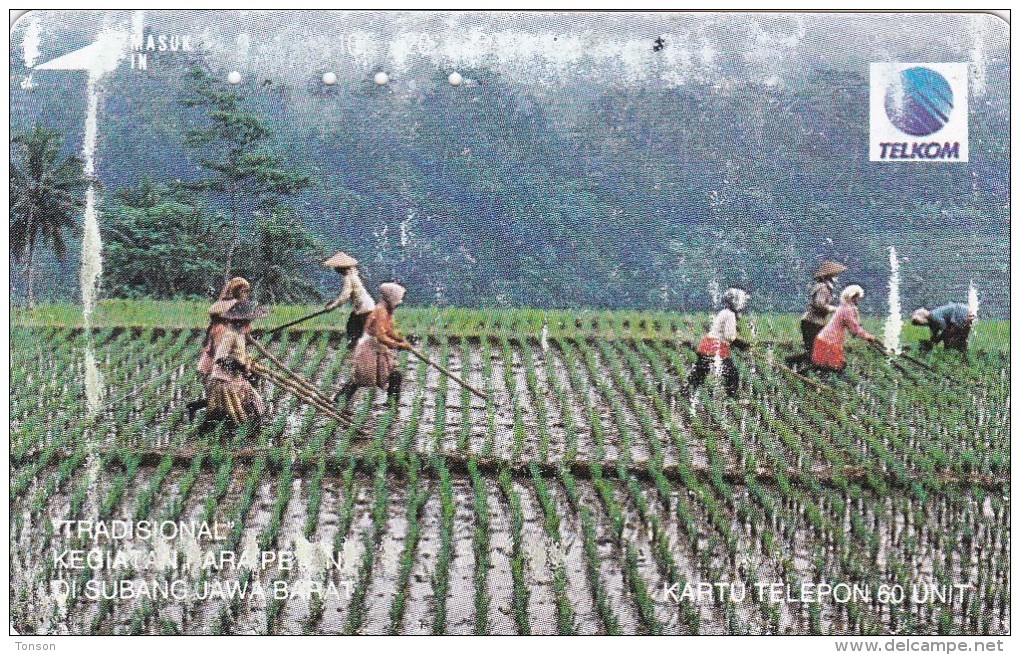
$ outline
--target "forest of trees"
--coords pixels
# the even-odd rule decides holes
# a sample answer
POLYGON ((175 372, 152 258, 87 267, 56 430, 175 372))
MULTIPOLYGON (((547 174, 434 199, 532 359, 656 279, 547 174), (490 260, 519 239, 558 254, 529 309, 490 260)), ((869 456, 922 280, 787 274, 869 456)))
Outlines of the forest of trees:
MULTIPOLYGON (((293 89, 281 84, 230 87, 189 66, 112 103, 101 148, 120 153, 159 152, 155 161, 118 156, 103 159, 104 293, 109 296, 206 297, 227 273, 248 275, 266 301, 315 300, 329 279, 316 260, 340 247, 357 255, 371 281, 400 278, 414 290, 412 302, 481 306, 707 308, 710 285, 742 284, 752 289, 760 309, 799 309, 811 269, 824 257, 848 263, 851 279, 877 291, 865 303, 881 303, 888 272, 888 245, 904 256, 903 293, 906 303, 928 304, 959 298, 971 278, 981 289, 990 313, 1008 314, 1008 103, 989 103, 970 118, 972 157, 970 164, 871 163, 867 159, 867 80, 855 72, 819 71, 802 87, 779 89, 751 83, 726 87, 692 84, 676 88, 610 89, 588 95, 519 90, 484 70, 462 72, 486 83, 471 90, 435 85, 397 103, 387 91, 334 88, 293 89), (158 264, 160 276, 145 275, 158 264)), ((75 137, 74 121, 54 109, 55 127, 75 137)), ((44 109, 56 102, 37 97, 44 109)))
MULTIPOLYGON (((298 302, 321 298, 307 274, 320 247, 287 200, 312 186, 309 177, 290 167, 274 146, 273 133, 265 118, 243 106, 241 96, 197 67, 191 71, 192 92, 183 99, 181 106, 201 115, 183 137, 204 175, 196 180, 161 182, 145 176, 134 186, 121 188, 106 202, 101 223, 105 269, 102 284, 107 296, 130 298, 204 298, 215 294, 221 283, 235 274, 247 277, 261 298, 273 303, 298 302)), ((32 132, 17 137, 12 145, 12 260, 23 264, 27 303, 34 304, 33 259, 38 245, 49 245, 61 261, 67 256, 66 233, 77 232, 76 220, 84 204, 85 181, 80 160, 74 156, 58 162, 63 136, 39 123, 32 132)))

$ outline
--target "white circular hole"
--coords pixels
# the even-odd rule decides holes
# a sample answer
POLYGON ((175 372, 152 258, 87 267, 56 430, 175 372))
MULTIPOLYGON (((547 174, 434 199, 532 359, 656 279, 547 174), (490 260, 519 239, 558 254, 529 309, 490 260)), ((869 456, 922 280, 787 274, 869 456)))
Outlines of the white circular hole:
POLYGON ((463 83, 463 78, 461 74, 455 71, 449 75, 448 79, 449 83, 453 86, 459 86, 463 83))
POLYGON ((322 82, 326 85, 332 86, 336 84, 338 80, 337 75, 333 72, 325 72, 322 77, 322 82))
POLYGON ((242 79, 240 72, 236 71, 231 71, 227 77, 229 84, 236 85, 241 83, 242 79))
POLYGON ((382 86, 387 84, 389 80, 388 73, 380 71, 375 74, 374 78, 374 82, 378 85, 382 86))

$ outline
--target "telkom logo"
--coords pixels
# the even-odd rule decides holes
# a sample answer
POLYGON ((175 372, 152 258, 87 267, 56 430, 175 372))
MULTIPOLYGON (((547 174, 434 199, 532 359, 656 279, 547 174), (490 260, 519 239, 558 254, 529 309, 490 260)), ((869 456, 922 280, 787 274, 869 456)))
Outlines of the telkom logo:
POLYGON ((940 130, 948 123, 953 107, 953 94, 950 85, 942 75, 928 68, 922 67, 913 67, 902 71, 888 87, 885 96, 885 111, 891 122, 902 131, 912 136, 927 136, 940 130))
POLYGON ((900 63, 884 62, 871 64, 870 93, 870 131, 869 148, 871 161, 913 161, 968 162, 968 63, 900 63))

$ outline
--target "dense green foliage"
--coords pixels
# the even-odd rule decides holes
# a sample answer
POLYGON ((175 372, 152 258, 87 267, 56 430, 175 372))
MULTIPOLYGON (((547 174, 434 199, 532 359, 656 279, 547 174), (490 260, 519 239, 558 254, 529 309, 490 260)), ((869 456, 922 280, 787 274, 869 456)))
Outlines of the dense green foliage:
POLYGON ((313 243, 304 234, 303 226, 290 215, 291 209, 283 200, 308 188, 311 184, 309 177, 290 168, 273 144, 273 130, 265 118, 245 104, 239 94, 231 90, 225 81, 215 78, 199 66, 189 72, 190 92, 182 101, 185 106, 203 114, 196 127, 186 130, 183 143, 195 150, 198 167, 206 172, 206 177, 185 183, 189 188, 206 192, 222 202, 229 216, 234 233, 224 253, 224 278, 228 279, 240 270, 253 271, 265 264, 271 269, 263 281, 274 296, 284 293, 291 276, 281 276, 281 265, 293 256, 301 256, 313 243), (253 231, 258 247, 236 264, 234 260, 243 243, 250 238, 253 231), (278 245, 278 253, 265 242, 288 230, 297 232, 294 238, 278 245), (276 257, 267 262, 261 257, 275 253, 276 257))
POLYGON ((11 143, 10 168, 10 220, 9 241, 11 260, 23 264, 28 306, 32 306, 35 300, 34 285, 36 249, 41 245, 50 247, 58 259, 65 259, 67 252, 67 239, 77 226, 77 220, 85 204, 85 190, 88 183, 84 175, 82 159, 74 155, 63 158, 62 151, 64 139, 60 133, 37 122, 33 131, 14 136, 11 143))
POLYGON ((104 246, 105 271, 103 285, 108 294, 115 297, 198 298, 210 297, 216 293, 222 269, 221 261, 222 249, 229 224, 222 216, 206 211, 193 200, 193 194, 181 188, 168 189, 144 179, 138 188, 122 192, 114 203, 106 209, 101 229, 104 246))
MULTIPOLYGON (((247 221, 280 191, 284 202, 301 211, 295 217, 324 244, 319 255, 339 247, 356 254, 373 284, 395 276, 435 303, 468 306, 596 307, 701 310, 710 306, 709 285, 747 284, 759 309, 792 311, 802 306, 812 270, 822 258, 837 258, 851 267, 843 279, 866 286, 865 310, 878 308, 888 276, 888 246, 895 246, 903 259, 903 303, 929 306, 964 298, 971 278, 979 286, 988 316, 1008 314, 1008 139, 1008 98, 999 90, 1007 65, 990 66, 988 96, 972 108, 970 131, 973 147, 969 164, 875 163, 867 161, 868 91, 866 73, 855 70, 805 70, 795 85, 689 83, 679 86, 521 88, 487 68, 461 71, 481 83, 457 88, 435 83, 381 88, 338 85, 333 88, 252 77, 231 91, 209 87, 210 101, 182 112, 181 101, 194 95, 193 63, 168 61, 152 79, 130 79, 131 97, 109 98, 103 118, 104 156, 100 172, 108 190, 135 186, 143 174, 162 182, 179 178, 204 189, 211 207, 247 221), (314 186, 269 174, 283 171, 307 176, 314 186), (140 152, 158 152, 157 165, 137 159, 140 152)), ((58 99, 39 88, 30 110, 12 112, 14 123, 41 112, 72 136, 80 130, 68 109, 53 109, 58 99)), ((328 272, 311 269, 304 276, 322 291, 334 282, 328 272)))

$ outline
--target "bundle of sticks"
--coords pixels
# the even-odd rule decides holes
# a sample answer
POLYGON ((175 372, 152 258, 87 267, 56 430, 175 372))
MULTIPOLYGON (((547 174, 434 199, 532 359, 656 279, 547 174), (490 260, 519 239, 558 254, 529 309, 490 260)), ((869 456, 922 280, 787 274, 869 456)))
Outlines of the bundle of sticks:
MULTIPOLYGON (((336 411, 331 399, 327 397, 325 393, 311 382, 288 367, 260 344, 249 336, 246 341, 256 349, 259 353, 280 370, 275 370, 258 362, 252 362, 251 368, 254 373, 267 379, 277 386, 290 392, 297 398, 345 426, 354 425, 352 420, 336 411)), ((363 434, 359 428, 358 433, 363 434)))

